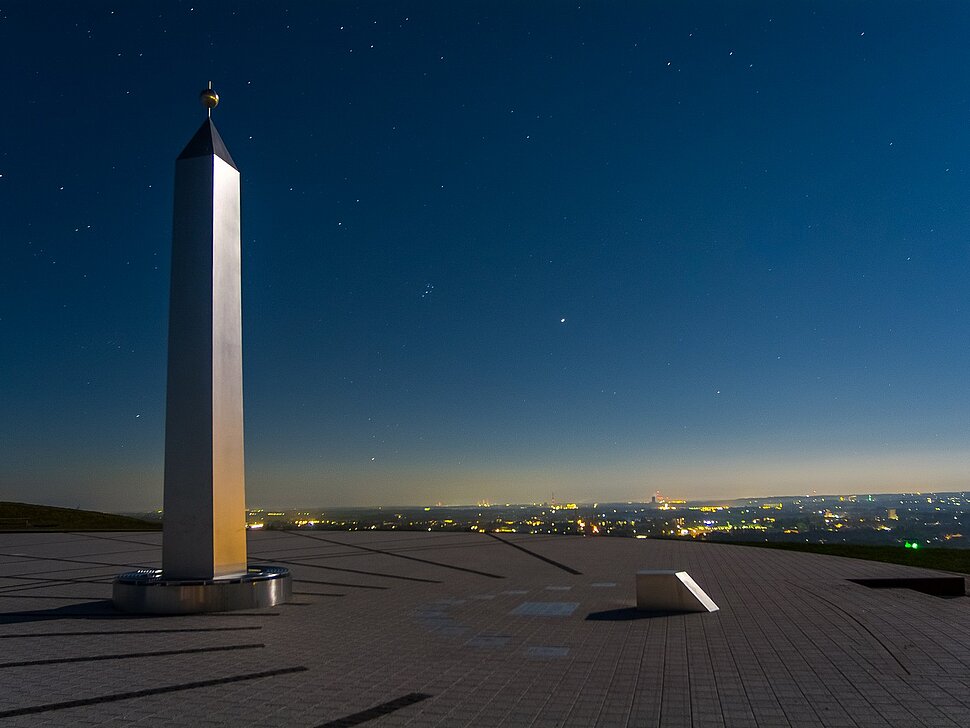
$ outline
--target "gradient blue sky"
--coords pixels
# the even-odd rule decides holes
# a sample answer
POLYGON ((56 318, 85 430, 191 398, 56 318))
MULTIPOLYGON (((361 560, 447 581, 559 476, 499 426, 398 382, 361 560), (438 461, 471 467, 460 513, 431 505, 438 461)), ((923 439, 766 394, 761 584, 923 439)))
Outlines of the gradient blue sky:
POLYGON ((203 119, 196 95, 210 77, 223 100, 213 117, 243 174, 244 325, 249 505, 295 506, 495 501, 646 499, 656 490, 692 498, 807 492, 967 488, 970 459, 970 5, 965 2, 303 2, 36 3, 17 0, 0 8, 0 389, 0 498, 120 510, 161 504, 168 274, 174 158, 203 119))

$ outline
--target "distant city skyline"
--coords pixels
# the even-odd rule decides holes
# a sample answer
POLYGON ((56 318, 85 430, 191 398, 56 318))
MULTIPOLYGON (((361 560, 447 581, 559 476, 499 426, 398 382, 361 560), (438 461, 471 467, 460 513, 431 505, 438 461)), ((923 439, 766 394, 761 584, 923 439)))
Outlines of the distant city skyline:
MULTIPOLYGON (((683 538, 701 540, 882 545, 916 549, 937 547, 965 549, 970 533, 970 492, 935 493, 926 492, 904 494, 775 496, 771 497, 693 501, 661 497, 649 502, 630 502, 447 505, 356 508, 249 508, 246 521, 248 530, 403 531, 455 531, 541 535, 581 535, 590 537, 661 538, 683 538)), ((153 520, 165 514, 135 514, 153 520)))
POLYGON ((966 489, 970 480, 970 99, 970 7, 964 3, 566 3, 430 2, 404 11, 397 3, 254 3, 75 4, 56 12, 19 1, 0 9, 0 47, 9 112, 0 123, 0 498, 119 511, 159 508, 162 497, 166 331, 174 158, 205 116, 195 97, 210 78, 223 99, 213 117, 242 174, 243 328, 248 503, 283 507, 451 503, 646 500, 656 491, 687 498, 966 489))

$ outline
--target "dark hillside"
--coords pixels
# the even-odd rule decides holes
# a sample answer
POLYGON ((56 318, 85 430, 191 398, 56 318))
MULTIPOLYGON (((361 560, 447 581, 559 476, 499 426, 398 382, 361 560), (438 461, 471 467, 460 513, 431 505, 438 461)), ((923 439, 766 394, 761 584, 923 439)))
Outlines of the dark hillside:
POLYGON ((162 524, 125 516, 75 509, 11 502, 0 501, 0 531, 27 531, 104 530, 118 531, 123 530, 160 530, 162 524))
POLYGON ((970 549, 952 549, 930 548, 909 549, 898 546, 879 546, 840 544, 812 544, 780 542, 737 542, 733 545, 790 550, 907 565, 917 567, 963 573, 970 573, 970 549))

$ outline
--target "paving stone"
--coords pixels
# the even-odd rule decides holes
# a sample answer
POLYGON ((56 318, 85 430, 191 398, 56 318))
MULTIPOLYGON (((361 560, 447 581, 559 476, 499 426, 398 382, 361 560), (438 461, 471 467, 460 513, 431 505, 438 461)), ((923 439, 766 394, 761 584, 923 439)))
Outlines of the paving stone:
POLYGON ((302 595, 302 603, 246 614, 132 618, 114 613, 109 604, 111 576, 134 565, 156 566, 160 560, 159 534, 0 534, 0 677, 0 715, 5 726, 314 726, 370 711, 375 726, 743 726, 811 728, 970 725, 970 610, 965 599, 945 600, 905 590, 870 590, 846 579, 925 573, 909 567, 734 546, 666 541, 505 535, 525 552, 479 534, 373 532, 325 534, 327 542, 283 532, 250 533, 250 556, 255 563, 285 563, 299 581, 296 589, 344 596, 302 595), (722 609, 712 614, 645 616, 633 612, 635 571, 646 568, 687 570, 722 609), (305 667, 301 672, 248 679, 265 671, 305 667), (83 700, 92 704, 62 708, 56 704, 83 700), (564 563, 580 574, 567 573, 550 562, 564 563), (34 714, 9 715, 19 709, 41 709, 34 714))

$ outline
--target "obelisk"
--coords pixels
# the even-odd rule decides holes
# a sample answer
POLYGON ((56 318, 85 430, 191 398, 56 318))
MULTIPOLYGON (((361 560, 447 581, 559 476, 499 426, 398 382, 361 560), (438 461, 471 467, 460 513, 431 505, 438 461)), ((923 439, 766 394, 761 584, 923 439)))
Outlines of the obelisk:
POLYGON ((208 116, 176 160, 168 344, 162 570, 164 579, 215 579, 235 577, 247 573, 244 477, 240 246, 240 174, 210 116, 219 99, 210 86, 200 94, 208 116))
POLYGON ((113 582, 113 604, 125 612, 156 614, 185 614, 268 607, 288 601, 292 592, 292 578, 286 568, 247 563, 244 475, 240 249, 240 174, 210 117, 219 100, 210 83, 200 96, 208 111, 206 119, 176 160, 168 344, 162 568, 143 568, 119 575, 113 582))

